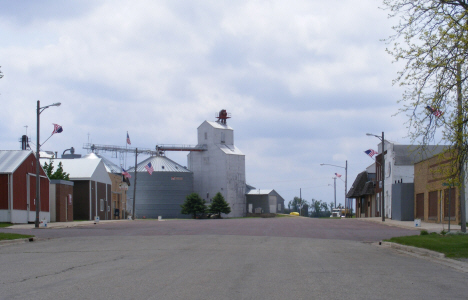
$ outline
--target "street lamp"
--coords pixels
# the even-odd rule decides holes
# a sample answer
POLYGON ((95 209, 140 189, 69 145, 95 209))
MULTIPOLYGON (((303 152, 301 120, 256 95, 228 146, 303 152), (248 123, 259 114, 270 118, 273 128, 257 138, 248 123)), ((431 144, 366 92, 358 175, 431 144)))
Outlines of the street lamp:
POLYGON ((40 100, 37 100, 37 133, 36 156, 36 211, 35 228, 39 228, 40 200, 40 152, 39 154, 40 148, 40 114, 46 109, 52 106, 60 106, 61 104, 60 102, 49 105, 42 107, 40 107, 40 100))
MULTIPOLYGON (((327 164, 323 163, 319 165, 323 166, 325 165, 337 167, 345 169, 345 208, 348 209, 348 203, 346 195, 347 193, 347 170, 348 164, 346 159, 346 162, 345 167, 341 166, 339 166, 331 164, 327 164)), ((336 206, 336 199, 335 201, 335 208, 336 206)), ((348 214, 348 210, 347 213, 345 214, 348 214)))
POLYGON ((376 137, 381 140, 382 144, 382 145, 381 167, 382 187, 381 207, 382 215, 382 222, 386 221, 385 220, 385 203, 384 188, 385 168, 385 156, 384 158, 385 152, 385 144, 384 133, 383 131, 381 137, 377 135, 369 133, 366 133, 367 136, 372 136, 376 137))

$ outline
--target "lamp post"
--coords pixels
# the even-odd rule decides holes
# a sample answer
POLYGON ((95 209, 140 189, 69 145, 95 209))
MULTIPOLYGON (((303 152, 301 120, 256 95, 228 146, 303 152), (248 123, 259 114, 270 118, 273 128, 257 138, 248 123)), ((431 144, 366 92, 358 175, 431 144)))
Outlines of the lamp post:
MULTIPOLYGON (((347 191, 347 172, 348 164, 346 159, 345 167, 341 166, 337 166, 337 165, 321 163, 320 165, 323 166, 325 165, 337 167, 345 169, 345 207, 347 210, 348 206, 348 202, 346 197, 347 191)), ((335 208, 336 206, 336 199, 335 201, 335 208)), ((348 210, 347 213, 345 214, 348 214, 348 210)))
POLYGON ((370 133, 366 133, 367 136, 372 136, 376 137, 381 140, 382 144, 382 148, 381 165, 382 188, 381 206, 382 214, 382 222, 386 221, 385 220, 385 203, 384 188, 385 168, 385 156, 384 158, 385 152, 385 144, 384 133, 383 131, 381 137, 370 133))
POLYGON ((36 155, 36 204, 35 202, 36 207, 36 211, 35 228, 39 228, 40 208, 40 156, 40 152, 39 154, 40 148, 40 115, 42 111, 52 106, 60 106, 61 104, 60 102, 49 105, 42 107, 40 107, 40 100, 37 100, 37 132, 36 155))

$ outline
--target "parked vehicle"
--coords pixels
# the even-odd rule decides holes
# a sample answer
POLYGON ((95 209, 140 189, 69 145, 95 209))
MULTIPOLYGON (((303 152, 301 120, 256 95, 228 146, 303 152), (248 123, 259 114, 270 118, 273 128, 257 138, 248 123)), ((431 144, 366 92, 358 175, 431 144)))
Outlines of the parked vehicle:
POLYGON ((342 218, 346 217, 346 215, 347 209, 343 208, 333 208, 331 213, 330 217, 342 217, 342 218))
POLYGON ((339 208, 333 208, 331 212, 330 218, 331 217, 340 217, 341 215, 341 209, 339 208))

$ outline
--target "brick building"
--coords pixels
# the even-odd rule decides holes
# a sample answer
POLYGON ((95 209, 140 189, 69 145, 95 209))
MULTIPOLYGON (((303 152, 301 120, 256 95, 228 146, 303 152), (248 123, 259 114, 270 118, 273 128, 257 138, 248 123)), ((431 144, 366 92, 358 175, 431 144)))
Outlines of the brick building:
POLYGON ((447 176, 452 159, 448 153, 443 155, 437 155, 422 161, 414 165, 414 172, 415 176, 414 183, 414 193, 415 197, 414 212, 414 217, 427 222, 448 223, 450 214, 450 221, 457 225, 460 221, 460 215, 459 188, 456 186, 449 188, 448 184, 452 178, 447 176))
MULTIPOLYGON (((32 150, 0 150, 0 222, 23 223, 34 222, 36 218, 36 158, 32 150)), ((45 218, 50 222, 49 203, 49 180, 41 166, 40 169, 40 194, 41 198, 39 219, 45 218)))
POLYGON ((73 221, 73 188, 74 184, 72 181, 60 180, 51 180, 50 183, 49 194, 50 192, 50 222, 69 222, 73 221))

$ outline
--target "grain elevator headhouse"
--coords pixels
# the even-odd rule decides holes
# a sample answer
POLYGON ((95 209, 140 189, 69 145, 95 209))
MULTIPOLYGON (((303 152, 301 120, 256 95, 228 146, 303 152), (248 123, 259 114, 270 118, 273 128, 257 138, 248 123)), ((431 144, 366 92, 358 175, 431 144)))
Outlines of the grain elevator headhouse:
POLYGON ((234 133, 232 128, 226 124, 227 119, 232 116, 223 109, 216 115, 217 121, 204 121, 198 128, 198 146, 204 146, 207 151, 193 152, 188 153, 188 168, 194 173, 194 191, 200 195, 209 204, 212 198, 219 192, 223 195, 226 201, 230 204, 231 212, 227 217, 240 217, 245 216, 246 211, 246 202, 245 189, 246 185, 245 172, 245 156, 234 144, 234 133))

